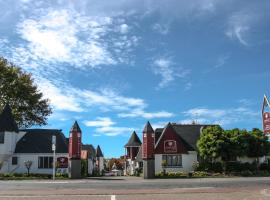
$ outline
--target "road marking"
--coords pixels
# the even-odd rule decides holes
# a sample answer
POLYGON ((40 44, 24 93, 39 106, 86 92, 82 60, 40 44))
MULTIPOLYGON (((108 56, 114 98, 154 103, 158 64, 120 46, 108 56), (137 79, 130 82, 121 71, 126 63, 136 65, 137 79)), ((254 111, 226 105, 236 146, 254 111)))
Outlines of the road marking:
POLYGON ((116 200, 116 196, 115 195, 111 195, 111 200, 116 200))

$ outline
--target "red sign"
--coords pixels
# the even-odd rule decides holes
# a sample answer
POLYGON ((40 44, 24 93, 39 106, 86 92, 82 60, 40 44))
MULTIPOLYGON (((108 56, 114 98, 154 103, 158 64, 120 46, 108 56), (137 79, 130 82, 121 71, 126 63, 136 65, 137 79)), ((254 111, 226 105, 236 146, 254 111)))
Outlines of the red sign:
POLYGON ((165 140, 164 143, 164 152, 167 153, 173 153, 177 152, 177 144, 175 140, 165 140))
POLYGON ((270 112, 264 112, 263 115, 263 125, 264 133, 266 134, 270 134, 270 112))
POLYGON ((68 158, 66 157, 58 157, 57 160, 58 168, 68 168, 68 158))

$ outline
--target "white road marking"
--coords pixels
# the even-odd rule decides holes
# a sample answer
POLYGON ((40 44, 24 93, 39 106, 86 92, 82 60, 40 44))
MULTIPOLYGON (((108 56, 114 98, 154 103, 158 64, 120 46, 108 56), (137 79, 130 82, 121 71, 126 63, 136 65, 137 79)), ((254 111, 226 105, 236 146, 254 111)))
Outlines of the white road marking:
POLYGON ((115 195, 111 195, 111 200, 116 200, 116 196, 115 195))

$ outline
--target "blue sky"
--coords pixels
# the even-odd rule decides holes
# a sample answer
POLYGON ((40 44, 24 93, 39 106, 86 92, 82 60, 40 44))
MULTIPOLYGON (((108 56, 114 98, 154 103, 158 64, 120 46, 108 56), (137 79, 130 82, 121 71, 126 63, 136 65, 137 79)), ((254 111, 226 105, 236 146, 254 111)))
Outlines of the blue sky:
POLYGON ((124 154, 123 147, 134 129, 141 138, 142 127, 149 120, 154 128, 164 126, 168 121, 187 124, 195 120, 199 123, 220 124, 225 128, 246 128, 261 127, 261 118, 260 113, 263 95, 269 93, 270 62, 270 2, 266 0, 259 1, 235 0, 192 0, 188 1, 176 0, 158 0, 78 1, 54 0, 50 1, 28 0, 0 0, 0 54, 32 74, 39 88, 50 101, 54 112, 49 119, 47 128, 63 129, 66 137, 75 119, 79 121, 83 134, 83 142, 101 146, 106 157, 119 156, 124 154))

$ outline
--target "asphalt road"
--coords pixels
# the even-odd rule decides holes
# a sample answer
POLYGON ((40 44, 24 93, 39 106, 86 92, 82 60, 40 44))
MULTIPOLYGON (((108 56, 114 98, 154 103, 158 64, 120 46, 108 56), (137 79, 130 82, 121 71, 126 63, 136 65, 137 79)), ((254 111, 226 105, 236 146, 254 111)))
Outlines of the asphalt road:
POLYGON ((89 179, 77 180, 60 180, 52 181, 48 180, 28 181, 0 181, 0 200, 5 199, 10 199, 14 200, 19 199, 24 200, 29 199, 33 200, 54 199, 64 200, 74 199, 78 200, 91 199, 103 200, 107 199, 112 200, 120 200, 125 199, 129 200, 154 199, 167 199, 165 200, 175 199, 179 200, 184 199, 201 199, 213 200, 226 199, 238 200, 270 199, 270 178, 214 178, 192 179, 161 179, 145 180, 135 177, 125 177, 121 178, 116 178, 89 179))

